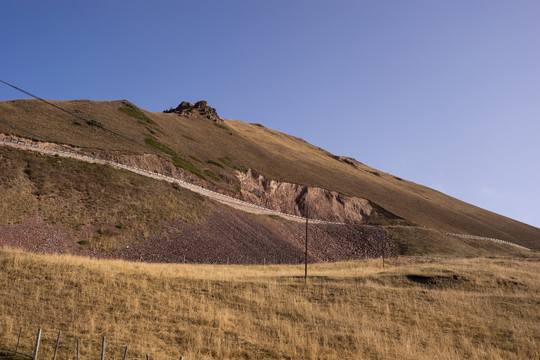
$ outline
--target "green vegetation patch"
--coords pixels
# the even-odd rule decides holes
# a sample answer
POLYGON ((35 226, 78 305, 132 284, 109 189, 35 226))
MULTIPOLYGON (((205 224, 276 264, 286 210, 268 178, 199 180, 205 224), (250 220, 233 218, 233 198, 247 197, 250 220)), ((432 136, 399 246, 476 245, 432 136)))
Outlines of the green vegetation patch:
POLYGON ((119 111, 129 116, 133 117, 137 119, 143 123, 155 125, 157 125, 157 123, 155 122, 139 110, 135 108, 126 107, 125 107, 118 108, 119 111))
POLYGON ((193 160, 199 162, 199 163, 203 163, 201 160, 196 157, 192 155, 188 156, 193 160))
MULTIPOLYGON (((203 173, 189 161, 185 159, 180 156, 173 150, 166 145, 160 142, 154 137, 148 134, 143 134, 145 137, 145 143, 149 146, 161 152, 172 156, 172 160, 175 165, 188 171, 200 178, 204 179, 203 173)), ((202 163, 202 161, 198 159, 193 156, 189 156, 192 158, 202 163)))
POLYGON ((142 133, 145 135, 145 143, 149 146, 159 151, 172 156, 178 156, 176 152, 164 144, 160 142, 154 137, 150 135, 142 133))
POLYGON ((221 168, 223 168, 225 167, 221 164, 215 161, 211 160, 210 160, 205 161, 209 164, 215 165, 221 168))
POLYGON ((91 126, 96 126, 94 127, 102 128, 104 127, 103 124, 98 121, 93 120, 89 120, 88 122, 87 120, 87 124, 91 126))
POLYGON ((184 137, 184 138, 192 141, 196 141, 195 139, 190 136, 186 135, 183 134, 182 137, 184 137))
POLYGON ((221 157, 217 159, 222 162, 225 165, 231 168, 235 169, 236 167, 236 166, 232 160, 228 157, 221 157))
POLYGON ((209 169, 205 169, 204 172, 205 173, 211 178, 216 181, 222 181, 219 178, 213 171, 209 169))
POLYGON ((214 125, 215 126, 221 129, 226 130, 231 130, 226 126, 215 122, 214 125))
MULTIPOLYGON (((237 166, 230 157, 221 157, 217 159, 220 161, 228 167, 233 169, 238 170, 244 173, 247 173, 248 171, 246 168, 237 166)), ((209 160, 208 163, 211 163, 219 166, 223 168, 224 167, 219 164, 214 162, 209 162, 212 160, 209 160)))
POLYGON ((195 167, 192 163, 181 157, 177 155, 174 155, 172 159, 174 164, 192 173, 200 178, 204 179, 204 176, 200 170, 195 167))

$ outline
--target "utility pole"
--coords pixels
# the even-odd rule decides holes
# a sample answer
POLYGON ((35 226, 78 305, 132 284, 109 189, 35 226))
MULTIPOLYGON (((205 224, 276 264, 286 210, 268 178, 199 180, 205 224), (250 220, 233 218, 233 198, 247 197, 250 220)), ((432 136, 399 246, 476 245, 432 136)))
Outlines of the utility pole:
POLYGON ((307 275, 308 257, 308 206, 306 203, 306 214, 305 212, 306 220, 306 228, 305 247, 305 283, 307 283, 307 275))

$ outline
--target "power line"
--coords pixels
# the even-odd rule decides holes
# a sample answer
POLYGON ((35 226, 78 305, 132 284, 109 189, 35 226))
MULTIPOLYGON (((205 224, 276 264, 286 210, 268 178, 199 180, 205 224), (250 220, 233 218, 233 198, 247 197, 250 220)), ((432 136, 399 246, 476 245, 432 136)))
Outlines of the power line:
POLYGON ((87 119, 82 116, 75 113, 69 111, 55 104, 33 94, 18 87, 0 79, 0 83, 1 82, 23 93, 50 105, 60 110, 76 117, 86 122, 88 125, 100 127, 98 123, 95 121, 87 119))
MULTIPOLYGON (((15 125, 9 123, 1 119, 0 118, 0 123, 4 124, 8 126, 28 134, 32 136, 34 139, 38 140, 47 141, 47 140, 43 138, 43 137, 32 132, 21 128, 15 125)), ((69 151, 73 150, 72 149, 60 143, 57 144, 57 145, 69 151)))
MULTIPOLYGON (((158 155, 162 155, 161 153, 154 149, 148 147, 143 144, 116 131, 109 129, 105 127, 100 123, 94 120, 89 119, 85 117, 70 111, 64 108, 42 98, 18 87, 14 85, 0 79, 0 82, 36 99, 41 101, 58 109, 79 119, 84 121, 88 125, 96 127, 108 132, 109 132, 130 142, 143 147, 147 150, 150 150, 158 155)), ((3 123, 14 128, 40 138, 40 137, 26 130, 17 127, 13 125, 8 123, 4 119, 3 123)))

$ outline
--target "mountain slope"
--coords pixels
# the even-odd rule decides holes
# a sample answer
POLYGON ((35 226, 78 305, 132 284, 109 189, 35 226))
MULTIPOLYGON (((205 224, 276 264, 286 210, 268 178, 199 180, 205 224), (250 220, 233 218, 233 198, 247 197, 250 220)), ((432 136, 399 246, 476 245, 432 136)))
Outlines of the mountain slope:
POLYGON ((303 214, 308 205, 311 217, 321 217, 342 211, 345 220, 378 225, 416 225, 442 232, 463 233, 503 239, 539 250, 540 229, 507 218, 473 206, 428 188, 373 169, 353 159, 333 155, 300 139, 271 130, 261 125, 232 120, 215 121, 200 114, 154 113, 143 110, 126 101, 98 102, 83 100, 54 103, 93 121, 91 124, 36 100, 14 100, 0 103, 0 133, 68 145, 84 153, 136 165, 179 177, 227 194, 277 208, 303 214), (364 216, 354 220, 347 213, 347 205, 360 202, 368 204, 364 216), (273 183, 273 187, 248 188, 246 184, 264 184, 273 183), (327 200, 322 206, 321 196, 327 200), (294 186, 299 187, 295 191, 289 190, 294 186))
MULTIPOLYGON (((304 260, 304 224, 286 220, 274 215, 268 216, 248 214, 213 201, 178 186, 108 166, 57 156, 46 156, 5 146, 0 146, 0 186, 2 197, 0 203, 0 245, 12 246, 40 252, 56 252, 154 262, 251 263, 298 263, 304 260)), ((395 253, 393 243, 383 231, 371 226, 352 224, 345 225, 320 224, 309 227, 311 235, 309 261, 335 261, 351 258, 380 256, 383 252, 388 256, 395 253)))

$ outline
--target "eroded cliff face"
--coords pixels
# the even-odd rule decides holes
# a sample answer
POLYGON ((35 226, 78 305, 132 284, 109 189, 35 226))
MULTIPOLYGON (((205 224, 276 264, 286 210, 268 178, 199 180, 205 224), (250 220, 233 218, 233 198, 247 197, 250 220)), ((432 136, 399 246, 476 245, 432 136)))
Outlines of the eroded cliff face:
POLYGON ((400 221, 400 218, 366 199, 346 196, 337 192, 315 187, 311 187, 268 179, 250 169, 246 173, 238 172, 237 176, 240 182, 242 194, 245 200, 265 207, 283 212, 300 216, 305 216, 307 204, 309 212, 308 217, 316 219, 340 222, 368 224, 385 224, 400 221))

